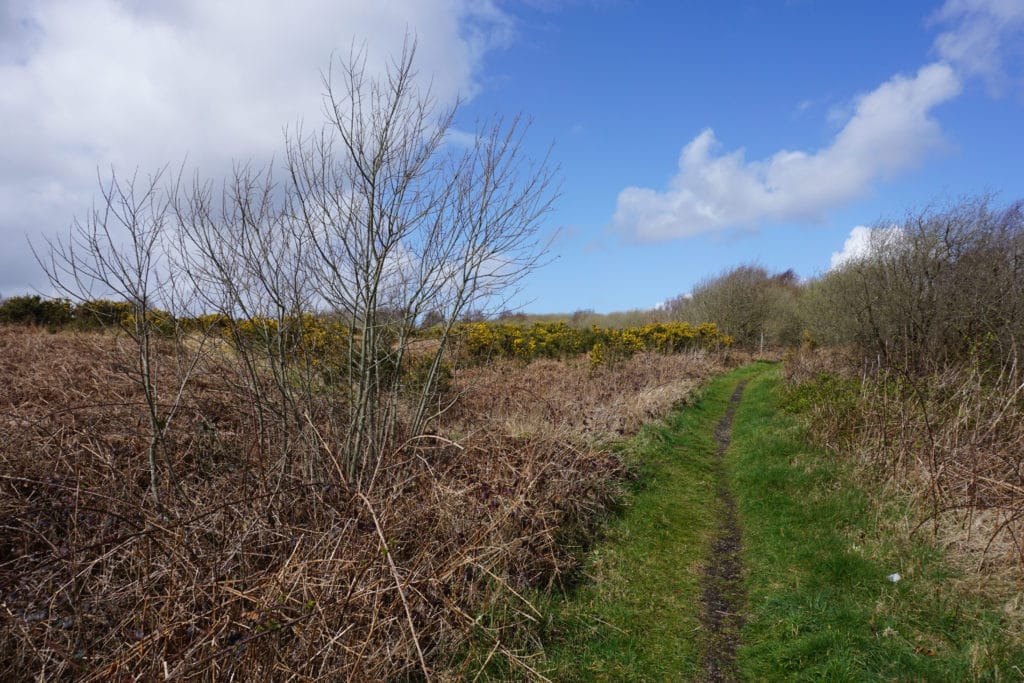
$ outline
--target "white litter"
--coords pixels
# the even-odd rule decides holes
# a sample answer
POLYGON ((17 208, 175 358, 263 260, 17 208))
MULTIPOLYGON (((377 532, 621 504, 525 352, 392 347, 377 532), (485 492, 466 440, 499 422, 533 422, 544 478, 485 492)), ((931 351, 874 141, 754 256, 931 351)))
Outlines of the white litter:
POLYGON ((898 573, 894 573, 887 576, 888 581, 895 583, 899 582, 902 578, 900 574, 897 572, 898 573))

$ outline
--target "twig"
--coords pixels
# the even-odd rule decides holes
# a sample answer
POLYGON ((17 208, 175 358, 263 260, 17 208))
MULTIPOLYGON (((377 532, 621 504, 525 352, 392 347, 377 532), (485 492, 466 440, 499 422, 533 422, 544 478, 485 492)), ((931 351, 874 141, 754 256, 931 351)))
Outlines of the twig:
POLYGON ((370 514, 375 526, 376 531, 382 545, 382 549, 388 563, 407 618, 411 636, 416 649, 425 679, 429 682, 431 677, 421 648, 410 609, 405 594, 401 578, 393 559, 378 518, 369 499, 362 493, 358 493, 359 497, 363 500, 370 514))

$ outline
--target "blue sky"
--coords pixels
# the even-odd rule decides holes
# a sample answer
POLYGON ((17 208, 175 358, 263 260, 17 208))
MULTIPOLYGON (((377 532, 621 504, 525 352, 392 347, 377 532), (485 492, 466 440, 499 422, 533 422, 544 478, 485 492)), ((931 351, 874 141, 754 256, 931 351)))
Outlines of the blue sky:
POLYGON ((551 250, 552 262, 529 278, 517 302, 529 311, 617 310, 652 306, 735 264, 753 262, 810 277, 827 269, 854 229, 948 197, 993 190, 1003 202, 1024 197, 1024 68, 1024 0, 951 0, 936 2, 785 0, 697 2, 395 0, 391 2, 238 0, 153 3, 146 0, 0 0, 0 123, 8 136, 0 152, 0 295, 44 287, 24 240, 58 233, 92 201, 97 167, 152 168, 184 158, 214 174, 239 158, 262 158, 279 150, 282 125, 317 118, 319 75, 332 51, 365 40, 372 64, 398 49, 406 26, 418 35, 421 72, 431 75, 440 100, 470 94, 457 125, 471 129, 474 118, 522 113, 534 120, 527 144, 541 156, 553 142, 552 160, 560 165, 564 191, 548 224, 560 230, 551 250))
MULTIPOLYGON (((812 152, 830 146, 861 97, 898 75, 912 77, 924 65, 942 61, 934 44, 938 35, 956 25, 936 18, 942 3, 926 2, 804 2, 612 3, 550 11, 519 11, 522 36, 512 47, 490 56, 484 81, 487 89, 472 104, 482 110, 521 107, 534 116, 536 138, 556 140, 555 155, 562 165, 566 185, 556 218, 567 227, 556 247, 558 262, 532 279, 525 294, 530 310, 593 308, 600 311, 649 306, 691 288, 699 280, 741 262, 756 262, 775 270, 792 268, 806 278, 828 269, 832 253, 841 250, 852 229, 952 195, 993 190, 1006 200, 1024 196, 1023 137, 1019 120, 1024 116, 1019 50, 1007 44, 1003 81, 989 84, 986 78, 965 75, 961 93, 929 109, 942 137, 893 172, 879 172, 853 190, 851 199, 827 203, 812 217, 755 220, 673 239, 642 241, 611 229, 619 192, 631 185, 663 191, 677 171, 680 149, 707 128, 713 128, 720 154, 744 149, 746 160, 763 160, 784 149, 812 152)), ((1022 40, 1019 31, 1008 33, 1007 42, 1022 40)))

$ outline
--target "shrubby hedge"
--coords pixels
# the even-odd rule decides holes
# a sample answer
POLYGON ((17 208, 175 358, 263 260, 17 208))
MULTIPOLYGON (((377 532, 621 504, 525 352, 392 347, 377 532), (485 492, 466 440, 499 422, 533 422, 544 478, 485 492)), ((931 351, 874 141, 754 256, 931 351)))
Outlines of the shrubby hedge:
MULTIPOLYGON (((579 330, 563 322, 545 322, 528 325, 499 321, 462 323, 453 330, 461 351, 469 360, 478 361, 500 358, 528 361, 540 358, 562 358, 587 353, 595 365, 643 351, 674 353, 697 349, 716 350, 730 347, 734 340, 714 323, 661 322, 618 328, 593 326, 579 330)), ((236 344, 275 346, 277 352, 304 355, 316 366, 327 369, 337 365, 348 355, 351 338, 349 329, 329 317, 309 313, 283 318, 256 317, 234 320, 223 314, 207 314, 192 318, 175 318, 169 313, 155 309, 149 312, 150 323, 158 333, 170 335, 177 329, 187 332, 209 331, 236 344)), ((0 323, 29 324, 88 330, 129 326, 134 322, 130 303, 105 300, 91 300, 75 306, 63 299, 49 300, 35 295, 9 298, 0 305, 0 323)), ((436 335, 437 329, 429 328, 418 333, 428 338, 436 335)))
MULTIPOLYGON (((49 299, 36 295, 13 296, 0 303, 0 324, 12 324, 45 326, 52 329, 65 328, 84 330, 94 330, 131 325, 133 321, 132 307, 130 303, 100 299, 89 300, 76 305, 65 299, 49 299)), ((171 334, 177 321, 170 313, 156 309, 149 311, 150 323, 158 333, 171 334)))
POLYGON ((13 296, 0 303, 0 323, 9 324, 35 325, 53 327, 59 327, 69 324, 73 319, 73 308, 71 303, 64 299, 45 299, 38 295, 13 296))
POLYGON ((732 346, 733 338, 723 333, 714 322, 695 325, 681 322, 651 323, 641 326, 618 329, 594 326, 588 329, 576 329, 563 322, 536 323, 528 327, 511 323, 475 322, 460 326, 456 331, 463 344, 464 352, 474 359, 513 358, 527 361, 542 357, 561 358, 582 353, 590 353, 592 362, 599 364, 610 358, 627 356, 643 351, 674 353, 696 349, 720 349, 732 346))

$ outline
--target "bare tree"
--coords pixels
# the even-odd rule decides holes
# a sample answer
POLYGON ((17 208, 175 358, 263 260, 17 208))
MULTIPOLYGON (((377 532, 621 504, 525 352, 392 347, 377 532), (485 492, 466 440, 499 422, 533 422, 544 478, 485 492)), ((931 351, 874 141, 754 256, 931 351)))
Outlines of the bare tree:
POLYGON ((354 53, 324 75, 326 126, 313 135, 294 134, 288 138, 288 212, 296 233, 303 232, 311 249, 317 297, 344 321, 349 334, 348 365, 351 371, 347 401, 349 412, 339 446, 346 455, 349 478, 369 486, 386 455, 404 439, 419 434, 436 409, 430 401, 455 324, 467 310, 500 305, 502 296, 539 264, 545 246, 539 239, 540 221, 554 199, 553 173, 546 160, 533 165, 522 152, 524 127, 517 118, 506 125, 499 120, 478 129, 471 147, 456 150, 446 141, 459 104, 440 109, 428 89, 422 87, 414 69, 415 43, 409 42, 381 79, 367 76, 364 56, 354 53), (440 344, 430 354, 413 353, 411 342, 418 320, 429 311, 441 314, 440 344), (412 407, 402 405, 404 372, 411 360, 427 367, 424 379, 412 407))
MULTIPOLYGON (((202 344, 184 357, 177 353, 178 366, 174 385, 162 388, 157 367, 160 356, 154 348, 160 337, 181 333, 172 310, 192 298, 171 285, 168 233, 174 228, 170 196, 163 186, 166 168, 141 179, 137 172, 125 180, 112 171, 108 180, 100 179, 101 201, 82 219, 74 219, 66 239, 47 240, 47 252, 35 254, 53 286, 59 293, 80 304, 101 297, 115 296, 128 304, 129 315, 114 322, 130 341, 134 361, 128 372, 141 388, 149 427, 147 453, 151 492, 155 503, 160 505, 158 461, 165 435, 182 402, 186 385, 197 364, 202 344)), ((173 468, 167 462, 167 471, 174 482, 173 468)))
POLYGON ((310 418, 311 366, 309 357, 303 353, 304 321, 313 305, 304 233, 293 230, 285 215, 281 195, 274 181, 271 167, 261 168, 239 164, 217 193, 214 184, 196 179, 188 190, 176 193, 175 212, 184 257, 176 269, 192 282, 207 312, 218 312, 228 324, 239 376, 255 413, 261 446, 267 448, 271 439, 276 440, 282 475, 292 474, 296 445, 311 446, 315 441, 305 430, 310 418), (269 429, 268 415, 274 419, 275 429, 269 429))
POLYGON ((521 279, 538 266, 546 251, 540 226, 557 193, 548 159, 533 161, 524 152, 525 123, 498 119, 477 126, 471 145, 456 145, 449 140, 459 103, 441 108, 414 70, 415 41, 410 40, 380 78, 368 75, 364 55, 354 51, 323 75, 325 124, 315 132, 286 134, 285 174, 277 182, 270 166, 239 165, 221 186, 199 179, 160 190, 162 171, 143 183, 110 181, 104 188, 102 207, 73 228, 69 243, 53 242, 46 264, 55 286, 79 300, 97 288, 131 303, 131 339, 138 345, 138 374, 151 411, 150 467, 156 496, 156 454, 170 414, 160 414, 151 347, 158 301, 191 302, 202 313, 218 313, 227 323, 239 384, 252 400, 262 447, 277 449, 283 477, 293 475, 296 454, 302 451, 307 475, 323 477, 316 454, 327 452, 337 476, 368 491, 391 455, 451 404, 438 399, 438 386, 454 356, 450 348, 457 324, 470 313, 504 308, 521 279), (431 343, 418 343, 419 323, 429 315, 434 325, 431 343))
POLYGON ((801 329, 796 306, 799 293, 796 275, 791 271, 770 275, 762 266, 742 265, 700 282, 689 297, 679 297, 668 303, 674 314, 694 322, 714 321, 742 345, 764 349, 765 345, 794 345, 799 339, 801 329))

